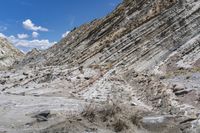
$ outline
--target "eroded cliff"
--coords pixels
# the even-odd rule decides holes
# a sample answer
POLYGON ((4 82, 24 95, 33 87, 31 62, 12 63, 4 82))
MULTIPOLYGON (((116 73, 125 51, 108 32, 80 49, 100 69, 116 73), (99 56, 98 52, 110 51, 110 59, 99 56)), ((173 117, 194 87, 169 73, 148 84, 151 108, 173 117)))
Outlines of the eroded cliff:
POLYGON ((0 70, 4 69, 10 66, 18 59, 22 58, 24 54, 16 48, 10 43, 9 42, 7 39, 3 38, 0 37, 0 70))
POLYGON ((15 132, 87 132, 112 133, 114 132, 135 133, 170 133, 196 133, 200 132, 199 110, 200 96, 200 70, 199 66, 200 54, 200 45, 199 41, 200 37, 200 2, 196 0, 124 0, 114 11, 105 17, 79 27, 70 32, 68 36, 63 39, 58 43, 45 51, 39 51, 35 49, 27 54, 25 58, 13 66, 17 68, 8 71, 0 72, 0 131, 15 132))

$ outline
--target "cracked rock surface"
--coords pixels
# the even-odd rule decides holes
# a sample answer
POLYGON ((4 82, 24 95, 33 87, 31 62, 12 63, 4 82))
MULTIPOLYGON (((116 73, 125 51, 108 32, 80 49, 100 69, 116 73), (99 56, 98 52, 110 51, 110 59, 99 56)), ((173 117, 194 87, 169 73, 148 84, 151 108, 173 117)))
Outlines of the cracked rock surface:
POLYGON ((200 133, 200 127, 200 39, 200 0, 194 0, 124 0, 115 10, 104 18, 95 20, 90 23, 82 25, 70 32, 68 36, 64 38, 57 44, 46 50, 42 51, 34 49, 19 61, 15 61, 11 68, 0 72, 0 132, 17 133, 53 133, 57 132, 64 133, 113 133, 117 132, 130 133, 200 133))

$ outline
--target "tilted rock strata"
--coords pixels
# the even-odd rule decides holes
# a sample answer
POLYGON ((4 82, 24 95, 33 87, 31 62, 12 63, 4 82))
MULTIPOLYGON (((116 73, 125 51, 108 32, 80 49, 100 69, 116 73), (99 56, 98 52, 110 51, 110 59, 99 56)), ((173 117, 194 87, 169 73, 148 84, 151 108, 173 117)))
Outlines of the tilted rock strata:
MULTIPOLYGON (((185 45, 199 34, 200 30, 199 21, 200 6, 199 1, 173 0, 164 0, 166 1, 156 0, 151 1, 145 0, 139 1, 125 1, 121 4, 110 14, 102 19, 96 20, 73 30, 68 36, 60 41, 60 42, 44 52, 40 53, 40 60, 45 65, 61 65, 66 64, 70 66, 76 66, 80 65, 87 66, 96 65, 105 66, 109 65, 113 67, 125 64, 125 68, 133 68, 138 71, 142 71, 151 70, 169 57, 172 53, 185 45)), ((199 55, 199 50, 197 49, 195 53, 199 55)), ((195 63, 198 59, 195 59, 195 63)))
POLYGON ((138 133, 143 132, 155 133, 160 132, 173 133, 200 132, 199 109, 200 97, 199 93, 200 87, 200 81, 199 56, 200 50, 199 45, 200 27, 199 22, 200 6, 200 2, 195 0, 154 0, 150 1, 146 0, 125 0, 112 13, 105 17, 84 25, 73 30, 67 37, 62 39, 59 43, 44 51, 39 51, 35 49, 27 54, 23 60, 15 64, 19 69, 14 69, 10 71, 0 72, 0 93, 2 99, 0 103, 0 116, 2 116, 0 122, 4 124, 0 129, 3 131, 14 131, 19 130, 23 132, 27 131, 50 132, 123 132, 138 133), (13 121, 11 116, 21 118, 20 121, 13 121), (44 116, 44 112, 48 112, 48 115, 44 116), (5 101, 9 99, 9 103, 5 101), (26 102, 22 101, 26 98, 26 102), (21 111, 15 115, 20 109, 21 111), (21 69, 23 65, 25 68, 21 69))
POLYGON ((11 66, 14 62, 15 60, 20 58, 23 57, 24 54, 16 48, 10 43, 9 43, 7 39, 3 38, 0 38, 0 69, 1 69, 11 66))

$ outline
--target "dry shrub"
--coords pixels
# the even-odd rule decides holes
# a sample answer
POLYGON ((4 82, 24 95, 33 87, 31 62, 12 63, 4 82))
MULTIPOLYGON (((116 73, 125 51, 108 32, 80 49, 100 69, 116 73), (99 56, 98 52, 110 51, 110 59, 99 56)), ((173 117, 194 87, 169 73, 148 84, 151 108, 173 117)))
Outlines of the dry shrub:
POLYGON ((103 122, 107 121, 108 119, 114 117, 115 115, 116 114, 122 111, 121 110, 121 109, 117 104, 113 103, 111 104, 107 104, 99 111, 100 117, 103 122))
POLYGON ((114 127, 115 132, 120 132, 128 128, 128 127, 124 121, 120 119, 116 121, 117 122, 113 124, 113 129, 114 127))
POLYGON ((155 113, 144 110, 137 110, 133 112, 132 112, 129 118, 129 119, 131 123, 139 128, 142 128, 142 120, 144 116, 155 115, 153 114, 155 113))
POLYGON ((94 105, 91 103, 90 105, 86 106, 85 110, 80 114, 90 122, 92 122, 90 123, 94 122, 96 115, 96 113, 94 105))
POLYGON ((101 106, 95 106, 94 102, 93 104, 92 102, 90 105, 86 106, 85 110, 81 113, 82 117, 86 118, 89 122, 94 123, 92 122, 99 123, 100 123, 107 126, 106 128, 110 128, 114 129, 115 132, 120 132, 125 130, 129 128, 129 126, 127 125, 130 121, 129 117, 125 115, 129 115, 127 114, 123 114, 122 108, 117 104, 119 102, 113 102, 112 100, 107 103, 105 103, 101 106))
POLYGON ((142 118, 142 116, 136 113, 137 114, 132 115, 130 118, 130 119, 132 123, 133 124, 138 127, 140 127, 140 121, 142 118))

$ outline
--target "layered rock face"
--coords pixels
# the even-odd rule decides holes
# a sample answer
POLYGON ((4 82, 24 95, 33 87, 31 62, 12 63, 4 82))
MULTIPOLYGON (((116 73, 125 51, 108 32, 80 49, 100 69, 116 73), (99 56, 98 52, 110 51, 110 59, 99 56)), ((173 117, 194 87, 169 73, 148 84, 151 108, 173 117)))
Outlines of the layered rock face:
MULTIPOLYGON (((42 58, 45 65, 61 65, 66 64, 72 66, 85 65, 83 66, 95 65, 97 64, 103 66, 110 64, 113 66, 125 65, 126 68, 133 68, 138 71, 151 70, 155 68, 155 66, 159 65, 171 55, 175 51, 180 52, 179 57, 173 64, 175 63, 174 67, 180 66, 181 60, 185 53, 191 52, 193 60, 191 65, 199 64, 199 56, 198 52, 199 43, 194 39, 198 40, 199 30, 199 1, 173 0, 167 0, 163 1, 157 0, 150 1, 146 0, 139 1, 135 0, 136 1, 125 1, 120 5, 110 14, 103 19, 95 20, 78 28, 73 31, 65 38, 58 43, 58 44, 42 53, 42 58)), ((166 64, 165 69, 165 72, 169 66, 171 69, 171 66, 166 64)))
POLYGON ((120 132, 125 133, 200 133, 200 105, 200 42, 200 2, 196 0, 125 0, 111 13, 105 17, 91 22, 73 30, 68 36, 52 47, 44 51, 39 51, 35 49, 27 54, 25 58, 14 65, 15 69, 8 71, 0 71, 0 132, 45 132, 58 132, 81 133, 89 132, 108 133, 120 132))
POLYGON ((22 58, 23 57, 23 53, 17 49, 10 43, 9 43, 7 39, 3 38, 0 37, 0 69, 3 69, 12 65, 16 59, 22 58))

